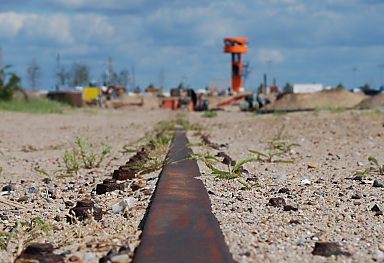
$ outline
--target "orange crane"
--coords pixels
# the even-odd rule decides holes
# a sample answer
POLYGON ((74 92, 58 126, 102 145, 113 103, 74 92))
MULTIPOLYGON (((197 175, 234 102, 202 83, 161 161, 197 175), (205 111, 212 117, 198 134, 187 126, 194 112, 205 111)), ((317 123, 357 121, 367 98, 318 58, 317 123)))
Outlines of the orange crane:
POLYGON ((248 52, 248 39, 244 37, 233 37, 229 38, 224 38, 224 53, 231 53, 232 63, 231 62, 232 70, 232 89, 237 95, 244 90, 243 77, 243 73, 242 54, 248 52))

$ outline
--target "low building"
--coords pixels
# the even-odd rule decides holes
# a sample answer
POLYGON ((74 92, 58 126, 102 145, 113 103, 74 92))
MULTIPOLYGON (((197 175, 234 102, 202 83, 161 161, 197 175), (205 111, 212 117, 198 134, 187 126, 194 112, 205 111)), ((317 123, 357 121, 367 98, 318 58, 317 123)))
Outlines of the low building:
POLYGON ((293 87, 293 93, 312 93, 322 91, 324 88, 322 84, 313 83, 311 84, 294 84, 293 87))

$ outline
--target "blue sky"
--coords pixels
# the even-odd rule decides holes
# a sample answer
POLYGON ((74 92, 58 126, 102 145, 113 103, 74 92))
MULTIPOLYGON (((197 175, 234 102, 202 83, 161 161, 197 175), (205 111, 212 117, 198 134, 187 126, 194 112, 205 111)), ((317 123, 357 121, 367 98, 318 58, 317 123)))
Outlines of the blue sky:
MULTIPOLYGON (((348 87, 367 83, 377 88, 384 80, 384 0, 245 0, 241 1, 217 0, 197 0, 193 1, 175 0, 111 0, 107 1, 93 0, 0 0, 0 45, 3 55, 3 64, 12 64, 14 70, 25 79, 27 66, 34 58, 42 69, 40 86, 45 89, 52 89, 56 82, 54 75, 57 54, 60 53, 62 63, 68 70, 74 62, 89 64, 92 79, 98 79, 107 66, 108 58, 112 57, 116 71, 126 68, 131 71, 134 66, 136 82, 142 87, 162 82, 168 87, 174 87, 183 81, 195 88, 202 88, 209 84, 223 85, 230 80, 230 56, 223 53, 223 38, 234 36, 248 36, 250 52, 243 59, 250 63, 252 70, 246 84, 249 90, 256 88, 262 80, 263 73, 276 78, 278 84, 316 82, 333 86, 341 82, 348 87)), ((29 84, 24 80, 24 86, 29 84)))

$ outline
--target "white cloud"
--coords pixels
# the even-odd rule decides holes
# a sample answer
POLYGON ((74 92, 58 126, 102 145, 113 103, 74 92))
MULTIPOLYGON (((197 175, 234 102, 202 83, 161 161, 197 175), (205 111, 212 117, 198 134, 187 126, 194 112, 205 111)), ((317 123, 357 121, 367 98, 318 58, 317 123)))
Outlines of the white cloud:
POLYGON ((71 17, 70 15, 60 13, 56 14, 30 14, 18 13, 20 14, 9 12, 11 13, 0 13, 0 33, 3 38, 12 38, 19 37, 34 41, 53 41, 60 44, 66 45, 81 44, 85 42, 99 41, 109 41, 115 34, 114 28, 109 22, 107 18, 103 16, 91 14, 77 15, 71 17))
POLYGON ((16 36, 23 26, 24 22, 26 18, 25 16, 17 13, 11 12, 7 12, 5 13, 0 13, 0 37, 12 38, 16 36))
POLYGON ((265 63, 271 62, 274 63, 282 63, 284 60, 284 56, 281 51, 277 50, 269 49, 262 49, 257 52, 257 57, 260 62, 265 63))

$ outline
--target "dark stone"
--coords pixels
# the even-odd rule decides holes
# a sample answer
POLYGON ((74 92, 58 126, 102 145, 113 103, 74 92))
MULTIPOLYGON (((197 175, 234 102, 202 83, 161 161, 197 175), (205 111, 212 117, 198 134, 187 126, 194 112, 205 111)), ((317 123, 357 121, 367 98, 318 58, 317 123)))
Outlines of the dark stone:
POLYGON ((278 193, 282 193, 289 194, 290 192, 289 188, 285 187, 284 187, 280 189, 279 189, 278 193))
POLYGON ((383 187, 383 181, 381 180, 374 180, 373 185, 373 187, 383 187))
POLYGON ((352 194, 351 198, 354 199, 361 199, 362 197, 363 196, 359 193, 357 192, 353 194, 352 194))
POLYGON ((347 256, 351 256, 351 254, 347 252, 341 250, 341 249, 338 243, 334 242, 316 242, 315 245, 314 249, 312 252, 312 254, 316 256, 320 256, 329 257, 333 255, 338 256, 338 255, 347 256))
POLYGON ((9 191, 14 191, 15 189, 14 185, 10 184, 6 185, 2 188, 2 191, 6 191, 11 192, 9 191))
POLYGON ((380 205, 375 204, 371 209, 371 211, 378 212, 383 212, 384 211, 384 207, 383 207, 380 205))
POLYGON ((44 178, 42 181, 46 184, 49 184, 52 180, 51 179, 47 177, 48 178, 44 178))
POLYGON ((293 219, 288 222, 291 224, 300 224, 300 221, 296 219, 293 219))
POLYGON ((284 207, 286 205, 285 200, 281 197, 277 197, 275 198, 271 198, 269 201, 269 205, 276 207, 284 207))
POLYGON ((283 211, 297 211, 298 209, 298 207, 290 205, 285 205, 283 209, 285 210, 283 211))

